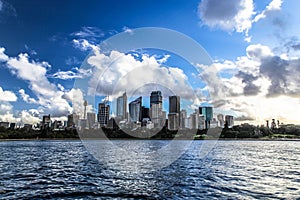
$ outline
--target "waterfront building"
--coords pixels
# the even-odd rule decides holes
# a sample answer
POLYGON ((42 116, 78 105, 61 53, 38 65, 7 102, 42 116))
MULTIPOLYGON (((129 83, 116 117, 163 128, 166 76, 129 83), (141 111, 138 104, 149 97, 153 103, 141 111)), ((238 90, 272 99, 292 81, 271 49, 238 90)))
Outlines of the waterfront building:
POLYGON ((96 114, 92 112, 88 112, 87 115, 87 126, 90 130, 91 129, 95 127, 96 118, 96 114))
POLYGON ((199 108, 199 114, 204 116, 205 120, 205 129, 209 129, 210 128, 210 124, 213 117, 213 107, 211 105, 207 103, 203 103, 199 108))
POLYGON ((98 109, 97 120, 99 123, 101 127, 107 126, 108 120, 109 120, 110 106, 105 103, 99 103, 98 105, 98 109))
POLYGON ((178 122, 176 122, 176 126, 177 124, 179 128, 180 126, 180 96, 169 96, 169 113, 177 113, 178 115, 178 122))
POLYGON ((179 113, 169 113, 168 116, 168 129, 171 130, 178 130, 179 128, 179 113))
POLYGON ((130 122, 141 122, 142 120, 142 98, 140 95, 140 97, 129 103, 129 110, 130 122))
POLYGON ((225 115, 225 123, 227 123, 228 127, 231 128, 232 128, 234 124, 234 120, 233 116, 229 115, 225 115))
POLYGON ((117 117, 121 119, 122 120, 128 119, 127 118, 127 97, 126 93, 127 92, 123 93, 123 95, 117 98, 117 106, 116 113, 117 117))
POLYGON ((150 97, 150 116, 151 120, 154 124, 155 127, 162 127, 164 123, 164 120, 162 114, 162 96, 161 91, 152 91, 150 97))

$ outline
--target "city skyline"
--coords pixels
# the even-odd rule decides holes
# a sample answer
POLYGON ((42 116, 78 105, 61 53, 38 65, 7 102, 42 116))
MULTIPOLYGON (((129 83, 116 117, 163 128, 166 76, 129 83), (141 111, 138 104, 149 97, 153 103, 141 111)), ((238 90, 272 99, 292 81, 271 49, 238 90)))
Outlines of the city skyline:
MULTIPOLYGON (((115 56, 122 56, 104 78, 102 91, 108 93, 116 89, 116 96, 122 94, 125 88, 112 88, 118 80, 123 87, 130 85, 134 89, 139 89, 141 80, 149 80, 157 78, 149 72, 155 71, 163 74, 161 79, 171 91, 170 94, 181 96, 182 101, 186 100, 192 110, 199 105, 201 100, 193 97, 209 97, 217 88, 224 93, 218 98, 206 98, 220 113, 224 111, 230 115, 234 115, 237 123, 265 124, 265 121, 274 118, 286 123, 300 124, 297 110, 300 108, 299 92, 300 29, 297 24, 300 19, 297 9, 300 3, 296 1, 268 0, 261 1, 243 0, 233 1, 225 4, 206 0, 174 1, 130 2, 119 2, 93 1, 89 3, 65 1, 42 2, 34 1, 24 2, 0 0, 0 28, 1 32, 0 45, 0 121, 36 123, 45 115, 49 114, 58 120, 66 120, 67 115, 73 113, 74 109, 83 104, 85 97, 82 92, 73 88, 75 80, 90 79, 91 84, 97 85, 98 71, 86 70, 80 67, 89 54, 96 60, 95 69, 102 69, 107 61, 112 61, 115 56), (189 37, 201 45, 212 59, 212 68, 200 65, 192 65, 171 52, 149 49, 133 50, 125 54, 116 51, 115 54, 107 55, 99 50, 97 45, 109 38, 123 32, 134 35, 135 29, 142 27, 159 27, 171 29, 189 37), (212 80, 211 85, 204 84, 202 79, 212 80), (202 70, 203 74, 198 74, 198 69, 202 70), (74 96, 78 99, 72 102, 74 96), (144 16, 137 19, 139 15, 144 16)), ((102 94, 97 97, 97 102, 106 96, 102 94)), ((92 109, 91 105, 86 107, 88 113, 92 109)))

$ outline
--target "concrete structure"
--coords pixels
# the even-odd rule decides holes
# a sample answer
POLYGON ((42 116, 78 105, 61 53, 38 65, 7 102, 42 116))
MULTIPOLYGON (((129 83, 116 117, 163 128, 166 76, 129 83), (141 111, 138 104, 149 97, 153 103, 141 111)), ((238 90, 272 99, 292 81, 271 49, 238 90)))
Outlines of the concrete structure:
POLYGON ((126 93, 127 92, 123 93, 123 95, 117 98, 117 105, 116 114, 119 119, 123 120, 127 120, 127 97, 126 93))
POLYGON ((180 126, 180 97, 178 96, 169 96, 169 113, 177 113, 178 115, 178 122, 176 122, 176 126, 177 124, 179 128, 180 126))
POLYGON ((91 129, 95 127, 96 118, 96 114, 91 112, 88 112, 87 115, 87 126, 90 130, 91 129))
POLYGON ((98 105, 98 109, 97 120, 99 123, 101 127, 103 127, 107 126, 107 125, 109 118, 110 110, 110 106, 105 103, 99 103, 98 105))
POLYGON ((168 116, 168 129, 171 130, 178 130, 179 128, 179 113, 169 113, 168 116))
POLYGON ((225 124, 226 122, 229 128, 233 127, 234 123, 234 119, 233 116, 229 115, 225 115, 225 124))
POLYGON ((140 97, 129 103, 129 108, 130 122, 135 122, 133 123, 140 122, 142 121, 142 98, 140 95, 140 97))
POLYGON ((164 122, 162 114, 162 96, 161 91, 152 91, 150 97, 150 117, 152 122, 153 122, 155 127, 162 127, 164 123, 164 122))
POLYGON ((207 103, 203 103, 199 108, 199 114, 204 116, 205 118, 205 129, 209 129, 210 127, 210 123, 213 117, 213 109, 212 105, 211 105, 207 103))

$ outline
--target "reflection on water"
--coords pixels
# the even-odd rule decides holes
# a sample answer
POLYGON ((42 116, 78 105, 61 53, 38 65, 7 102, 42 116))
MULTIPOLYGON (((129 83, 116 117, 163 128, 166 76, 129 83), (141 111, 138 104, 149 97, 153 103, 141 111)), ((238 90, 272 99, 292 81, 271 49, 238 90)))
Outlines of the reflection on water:
MULTIPOLYGON (((138 154, 143 154, 141 160, 135 159, 135 163, 128 155, 114 154, 114 149, 104 155, 105 159, 99 161, 89 154, 80 141, 6 141, 0 142, 0 199, 35 198, 78 199, 82 198, 86 199, 145 198, 153 199, 162 198, 196 198, 203 199, 220 198, 229 199, 284 198, 298 198, 300 194, 300 168, 299 164, 300 152, 300 142, 276 141, 219 141, 211 152, 204 156, 199 152, 204 141, 194 141, 189 147, 188 151, 172 164, 160 170, 154 171, 147 170, 143 173, 133 173, 140 170, 152 168, 151 163, 151 152, 155 152, 159 148, 165 147, 168 141, 151 140, 139 141, 117 140, 115 144, 128 149, 138 154), (119 162, 123 158, 124 162, 119 162)), ((179 141, 183 147, 185 141, 179 141)))

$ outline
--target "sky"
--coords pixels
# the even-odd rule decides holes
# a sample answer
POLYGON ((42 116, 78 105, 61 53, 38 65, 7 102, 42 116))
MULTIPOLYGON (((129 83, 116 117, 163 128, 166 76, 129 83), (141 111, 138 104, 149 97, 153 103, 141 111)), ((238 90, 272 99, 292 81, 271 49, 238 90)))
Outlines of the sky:
MULTIPOLYGON (((132 94, 146 94, 153 89, 148 83, 154 80, 160 83, 167 99, 168 93, 182 96, 182 102, 188 111, 196 108, 205 100, 214 105, 215 111, 234 115, 236 124, 243 123, 264 124, 267 119, 275 118, 284 123, 300 124, 299 114, 300 108, 300 29, 298 25, 300 18, 298 10, 300 2, 295 0, 229 0, 225 1, 211 0, 201 0, 177 1, 171 0, 159 1, 155 0, 99 1, 48 1, 30 0, 26 1, 8 0, 0 0, 0 121, 35 123, 40 121, 42 115, 49 114, 55 119, 66 120, 66 115, 74 112, 75 108, 82 109, 83 102, 90 90, 96 91, 96 103, 104 98, 105 94, 110 94, 111 102, 125 90, 132 90, 132 94), (191 63, 170 51, 150 49, 134 49, 130 52, 123 52, 115 49, 105 53, 99 44, 119 34, 135 35, 137 28, 156 27, 173 30, 186 36, 201 45, 211 58, 212 64, 191 63), (82 91, 73 84, 86 80, 88 86, 87 91, 82 91)), ((88 108, 89 111, 96 111, 92 103, 88 108)), ((163 106, 167 109, 167 103, 163 106)))

